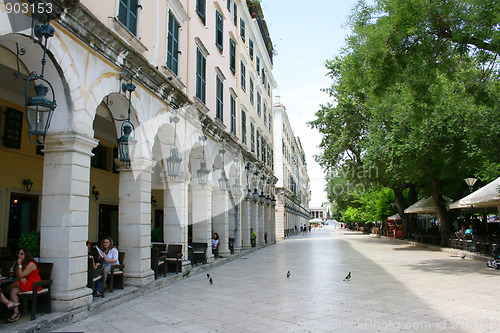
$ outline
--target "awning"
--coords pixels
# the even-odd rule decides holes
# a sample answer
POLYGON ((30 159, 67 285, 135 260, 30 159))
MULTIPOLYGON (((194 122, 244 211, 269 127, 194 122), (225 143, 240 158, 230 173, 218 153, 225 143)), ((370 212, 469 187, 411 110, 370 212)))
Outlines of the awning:
POLYGON ((450 209, 469 208, 470 206, 479 207, 495 207, 500 206, 500 177, 467 196, 450 204, 450 209))
POLYGON ((388 217, 387 220, 387 221, 400 220, 401 220, 401 218, 399 214, 400 213, 397 213, 393 215, 388 217))
MULTIPOLYGON (((404 212, 407 213, 419 213, 436 214, 439 212, 438 211, 434 203, 434 201, 432 197, 426 197, 407 208, 404 212)), ((453 200, 445 196, 443 196, 443 200, 444 199, 446 203, 447 209, 449 209, 448 206, 452 201, 453 200)))

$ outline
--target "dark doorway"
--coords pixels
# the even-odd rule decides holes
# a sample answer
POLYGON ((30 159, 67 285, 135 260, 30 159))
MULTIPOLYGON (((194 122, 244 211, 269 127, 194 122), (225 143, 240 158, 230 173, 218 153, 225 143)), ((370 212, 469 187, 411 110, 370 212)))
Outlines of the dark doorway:
POLYGON ((8 246, 11 250, 13 252, 17 250, 19 240, 21 235, 38 230, 38 196, 22 194, 12 193, 10 198, 9 215, 8 246))
POLYGON ((155 208, 154 217, 154 228, 163 228, 163 210, 156 210, 155 208))
POLYGON ((103 204, 99 204, 99 242, 105 237, 110 236, 116 245, 118 242, 118 205, 103 204))

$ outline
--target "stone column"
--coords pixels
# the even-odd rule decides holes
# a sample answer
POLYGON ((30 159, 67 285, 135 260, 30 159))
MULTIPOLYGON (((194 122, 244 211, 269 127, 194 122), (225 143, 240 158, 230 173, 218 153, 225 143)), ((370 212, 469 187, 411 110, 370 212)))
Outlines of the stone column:
POLYGON ((210 182, 203 186, 196 183, 191 184, 192 195, 193 203, 192 207, 193 237, 193 243, 206 243, 207 245, 206 258, 208 263, 213 262, 213 256, 211 250, 211 240, 212 236, 211 232, 212 230, 211 226, 212 220, 212 185, 210 182))
POLYGON ((87 283, 87 249, 85 243, 88 237, 90 178, 90 160, 93 155, 91 150, 98 145, 98 140, 76 133, 58 133, 46 135, 44 150, 43 191, 41 205, 41 247, 40 258, 41 262, 54 262, 52 277, 52 305, 54 311, 66 311, 87 306, 92 303, 92 290, 86 287, 87 283))
POLYGON ((276 242, 276 214, 275 207, 276 209, 275 202, 272 202, 270 210, 270 219, 271 219, 270 223, 271 227, 270 226, 271 232, 270 238, 272 244, 276 242))
POLYGON ((219 255, 227 258, 230 254, 228 246, 229 231, 228 212, 229 206, 228 199, 228 195, 227 191, 221 191, 218 187, 213 189, 212 196, 213 196, 212 207, 213 207, 212 212, 213 229, 212 232, 217 232, 220 238, 219 255))
POLYGON ((267 203, 267 200, 266 203, 262 206, 264 206, 264 233, 267 233, 266 237, 263 239, 266 240, 267 238, 267 244, 269 244, 271 243, 270 238, 270 233, 271 235, 270 228, 270 213, 269 215, 270 209, 270 204, 267 203))
POLYGON ((119 168, 119 183, 119 252, 125 252, 125 259, 124 282, 129 285, 140 286, 146 285, 154 280, 154 274, 150 267, 151 239, 151 185, 152 169, 156 163, 155 161, 146 159, 135 159, 131 164, 131 169, 119 168))
POLYGON ((242 247, 243 249, 247 249, 251 248, 250 239, 250 211, 251 197, 250 199, 246 199, 242 201, 240 205, 241 209, 241 239, 242 247))
POLYGON ((188 177, 184 174, 179 174, 175 180, 164 179, 164 215, 163 230, 164 240, 166 244, 182 244, 183 256, 183 261, 187 260, 187 251, 188 247, 187 240, 187 230, 188 216, 187 212, 188 206, 188 185, 186 180, 188 177))
POLYGON ((235 213, 234 216, 234 237, 235 241, 234 246, 234 252, 236 253, 241 251, 242 244, 241 237, 241 201, 237 200, 235 205, 234 208, 235 213))
POLYGON ((257 235, 258 235, 257 239, 258 243, 259 246, 263 246, 265 245, 264 238, 264 209, 265 203, 261 203, 259 200, 258 207, 258 230, 257 235))
POLYGON ((253 228, 253 231, 257 234, 256 245, 257 247, 258 237, 258 221, 257 216, 258 208, 257 210, 258 204, 258 198, 257 196, 257 201, 252 198, 250 201, 250 228, 253 228))
POLYGON ((275 211, 275 236, 277 240, 280 240, 284 238, 285 218, 284 210, 284 206, 282 205, 280 200, 278 200, 277 203, 275 211))

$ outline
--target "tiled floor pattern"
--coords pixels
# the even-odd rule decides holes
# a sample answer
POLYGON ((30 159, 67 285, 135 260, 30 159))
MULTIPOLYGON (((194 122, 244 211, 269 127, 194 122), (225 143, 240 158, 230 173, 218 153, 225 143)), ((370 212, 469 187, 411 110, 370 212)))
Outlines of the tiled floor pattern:
POLYGON ((313 230, 312 234, 296 236, 207 271, 215 282, 210 286, 205 273, 193 276, 105 311, 99 314, 57 330, 59 332, 188 332, 192 333, 221 332, 500 332, 500 272, 487 268, 484 263, 452 256, 446 253, 417 248, 400 242, 336 230, 313 230), (353 278, 348 282, 342 280, 350 270, 353 278), (285 277, 288 270, 292 273, 289 279, 285 277))

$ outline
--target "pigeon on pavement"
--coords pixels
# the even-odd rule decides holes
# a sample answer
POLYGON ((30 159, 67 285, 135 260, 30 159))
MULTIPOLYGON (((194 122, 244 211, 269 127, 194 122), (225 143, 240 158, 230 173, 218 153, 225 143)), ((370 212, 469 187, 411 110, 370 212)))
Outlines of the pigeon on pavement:
POLYGON ((346 277, 345 277, 343 281, 347 281, 345 280, 349 281, 351 278, 351 272, 349 272, 346 277))
POLYGON ((213 280, 210 276, 209 281, 209 282, 212 286, 213 283, 213 280))
POLYGON ((290 276, 290 271, 288 271, 286 277, 289 278, 290 276))
POLYGON ((207 273, 207 279, 211 278, 210 277, 210 274, 207 273))

